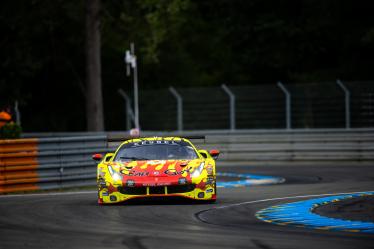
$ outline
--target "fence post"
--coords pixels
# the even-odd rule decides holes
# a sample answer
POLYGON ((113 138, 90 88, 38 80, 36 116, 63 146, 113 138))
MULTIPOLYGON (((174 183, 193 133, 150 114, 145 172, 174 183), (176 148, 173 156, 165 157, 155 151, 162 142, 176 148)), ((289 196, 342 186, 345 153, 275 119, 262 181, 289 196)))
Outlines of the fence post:
POLYGON ((230 101, 230 128, 232 131, 235 130, 236 126, 235 109, 235 96, 231 90, 224 84, 221 85, 221 86, 224 91, 226 92, 229 97, 230 101))
POLYGON ((336 82, 344 92, 345 94, 345 125, 346 129, 350 129, 351 124, 350 109, 350 92, 347 87, 343 84, 341 80, 338 79, 336 82))
POLYGON ((292 128, 291 121, 291 95, 290 93, 284 85, 279 81, 277 84, 280 89, 282 90, 285 95, 286 99, 286 127, 287 129, 291 129, 292 128))
POLYGON ((21 125, 21 114, 20 114, 18 101, 16 99, 14 107, 16 119, 16 123, 19 125, 21 125))
POLYGON ((118 93, 122 96, 126 103, 126 126, 127 130, 130 130, 132 128, 131 125, 131 121, 135 122, 135 117, 131 107, 131 100, 129 96, 121 89, 118 89, 118 93))
POLYGON ((176 90, 173 86, 169 87, 169 90, 174 97, 176 98, 177 102, 177 121, 178 131, 182 131, 183 129, 183 100, 181 96, 176 90))
POLYGON ((139 120, 139 104, 138 83, 138 76, 137 63, 137 59, 135 53, 135 47, 134 43, 130 43, 130 48, 131 52, 127 50, 125 56, 124 60, 127 65, 127 76, 130 76, 130 65, 133 70, 134 91, 134 122, 135 128, 139 130, 140 129, 139 120))

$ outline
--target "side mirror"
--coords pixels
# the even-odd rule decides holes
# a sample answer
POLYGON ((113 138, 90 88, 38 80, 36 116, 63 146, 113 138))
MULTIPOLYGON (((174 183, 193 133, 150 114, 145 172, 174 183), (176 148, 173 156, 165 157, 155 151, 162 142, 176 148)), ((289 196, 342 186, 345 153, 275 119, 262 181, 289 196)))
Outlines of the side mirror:
POLYGON ((97 161, 101 161, 103 159, 103 155, 101 154, 94 154, 92 157, 93 160, 97 161))
POLYGON ((220 153, 220 151, 215 149, 213 149, 209 151, 209 153, 215 161, 216 160, 217 160, 220 153))

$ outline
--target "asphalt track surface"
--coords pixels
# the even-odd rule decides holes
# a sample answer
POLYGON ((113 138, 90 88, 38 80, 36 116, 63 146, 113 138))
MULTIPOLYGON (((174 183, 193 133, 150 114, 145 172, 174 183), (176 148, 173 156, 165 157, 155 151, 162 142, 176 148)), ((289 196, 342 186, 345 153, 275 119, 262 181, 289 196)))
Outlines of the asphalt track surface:
POLYGON ((353 221, 357 221, 370 222, 374 223, 374 195, 368 196, 355 198, 351 198, 337 202, 329 203, 330 204, 320 206, 313 210, 314 213, 328 217, 339 219, 345 218, 353 221))
POLYGON ((0 196, 0 248, 148 248, 166 249, 171 248, 258 248, 262 249, 281 248, 289 249, 296 248, 374 248, 374 236, 369 234, 327 231, 268 224, 255 218, 255 213, 259 210, 273 205, 311 198, 316 195, 368 191, 374 190, 374 171, 372 167, 357 166, 311 167, 302 166, 274 167, 219 167, 219 171, 270 175, 286 177, 286 183, 276 185, 218 189, 218 200, 215 204, 195 203, 177 200, 162 201, 158 200, 138 201, 119 205, 99 206, 96 201, 96 193, 91 191, 76 193, 41 194, 10 196, 0 196))

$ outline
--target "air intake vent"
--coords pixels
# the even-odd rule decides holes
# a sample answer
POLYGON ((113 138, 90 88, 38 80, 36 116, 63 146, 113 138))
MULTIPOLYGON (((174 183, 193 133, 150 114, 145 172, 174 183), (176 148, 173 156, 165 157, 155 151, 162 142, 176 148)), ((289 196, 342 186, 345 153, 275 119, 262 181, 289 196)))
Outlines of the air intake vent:
POLYGON ((119 192, 123 194, 132 195, 146 195, 147 193, 147 188, 145 187, 118 187, 119 192))
POLYGON ((182 185, 170 186, 166 187, 168 188, 168 194, 178 193, 182 193, 189 192, 195 189, 195 185, 193 184, 190 184, 186 185, 182 185))
POLYGON ((158 186, 154 187, 149 187, 149 194, 165 194, 165 187, 163 186, 158 186))

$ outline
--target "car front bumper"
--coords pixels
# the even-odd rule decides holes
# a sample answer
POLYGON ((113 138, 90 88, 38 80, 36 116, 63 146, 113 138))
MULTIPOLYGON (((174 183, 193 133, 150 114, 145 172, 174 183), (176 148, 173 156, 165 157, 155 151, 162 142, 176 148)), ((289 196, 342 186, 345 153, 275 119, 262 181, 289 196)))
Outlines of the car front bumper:
POLYGON ((176 185, 158 186, 127 187, 125 186, 114 186, 110 184, 107 186, 99 186, 98 199, 98 203, 116 203, 125 201, 131 199, 137 198, 158 197, 170 197, 175 196, 199 200, 216 200, 216 190, 214 185, 206 185, 202 188, 195 184, 176 185))

